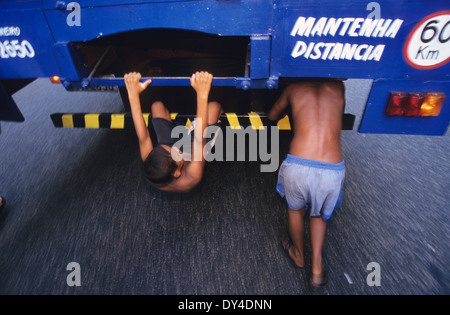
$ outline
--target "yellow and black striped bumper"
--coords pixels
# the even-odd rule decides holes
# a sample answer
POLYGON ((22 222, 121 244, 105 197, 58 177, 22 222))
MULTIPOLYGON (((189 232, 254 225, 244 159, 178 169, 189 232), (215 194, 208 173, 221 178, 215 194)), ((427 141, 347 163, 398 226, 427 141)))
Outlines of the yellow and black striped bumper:
MULTIPOLYGON (((54 126, 58 128, 78 128, 97 129, 101 128, 112 129, 122 129, 133 128, 133 122, 131 113, 56 113, 51 115, 54 126)), ((252 112, 244 115, 232 113, 226 113, 221 116, 222 126, 229 126, 233 129, 245 128, 251 125, 253 129, 260 129, 266 126, 275 126, 275 124, 267 118, 267 115, 252 112)), ((190 123, 195 117, 195 115, 180 115, 176 113, 171 113, 172 120, 178 120, 178 124, 185 124, 188 128, 190 123)), ((275 123, 280 130, 291 130, 291 124, 290 117, 287 115, 275 123)), ((350 114, 344 114, 343 119, 343 130, 352 130, 355 116, 350 114)), ((151 115, 148 113, 144 113, 143 116, 147 126, 151 115)))

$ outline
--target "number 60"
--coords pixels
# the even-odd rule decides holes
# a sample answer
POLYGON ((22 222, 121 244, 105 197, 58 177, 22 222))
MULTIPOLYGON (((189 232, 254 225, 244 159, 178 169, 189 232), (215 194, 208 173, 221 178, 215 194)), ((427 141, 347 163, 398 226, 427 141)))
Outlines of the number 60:
MULTIPOLYGON (((437 20, 430 20, 426 25, 423 30, 421 35, 421 39, 423 43, 427 43, 433 40, 437 34, 438 34, 439 30, 434 24, 436 24, 440 22, 437 20), (428 31, 429 34, 429 30, 433 32, 432 36, 430 36, 426 37, 428 31)), ((443 37, 444 31, 445 31, 447 26, 449 25, 450 21, 448 21, 444 26, 440 32, 438 38, 439 42, 444 43, 446 43, 450 38, 450 36, 444 39, 443 37)))

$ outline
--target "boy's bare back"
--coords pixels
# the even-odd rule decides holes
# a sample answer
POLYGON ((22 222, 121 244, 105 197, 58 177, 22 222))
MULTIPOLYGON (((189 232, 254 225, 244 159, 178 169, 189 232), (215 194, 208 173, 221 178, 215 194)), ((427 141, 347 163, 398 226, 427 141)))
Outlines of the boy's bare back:
POLYGON ((342 82, 334 81, 318 82, 305 82, 291 84, 284 91, 281 97, 276 103, 269 114, 269 118, 274 119, 275 115, 279 115, 284 108, 290 103, 292 111, 292 116, 294 123, 294 136, 290 146, 290 154, 304 158, 314 160, 332 163, 338 163, 342 161, 342 155, 340 139, 342 124, 342 118, 344 107, 344 87, 342 82))

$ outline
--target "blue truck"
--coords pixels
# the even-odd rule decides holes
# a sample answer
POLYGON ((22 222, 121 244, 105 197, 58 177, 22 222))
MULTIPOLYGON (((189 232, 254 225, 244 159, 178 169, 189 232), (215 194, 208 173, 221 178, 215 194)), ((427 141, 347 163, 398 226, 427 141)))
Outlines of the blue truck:
POLYGON ((446 132, 450 117, 450 2, 446 0, 381 0, 375 1, 347 0, 95 0, 66 1, 62 0, 3 0, 0 4, 0 119, 20 121, 24 119, 10 95, 33 79, 45 77, 62 84, 66 90, 120 91, 126 104, 123 76, 130 71, 139 71, 145 79, 151 78, 154 86, 188 86, 190 74, 199 69, 209 71, 214 75, 213 85, 254 92, 277 91, 293 80, 313 78, 373 79, 371 90, 358 131, 364 133, 442 135, 446 132))

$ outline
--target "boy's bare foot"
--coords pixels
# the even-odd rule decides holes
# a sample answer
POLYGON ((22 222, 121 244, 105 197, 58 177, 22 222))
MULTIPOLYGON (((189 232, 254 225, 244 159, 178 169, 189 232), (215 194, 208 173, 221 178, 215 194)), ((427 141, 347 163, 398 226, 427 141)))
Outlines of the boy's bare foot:
POLYGON ((0 196, 0 209, 2 209, 5 204, 5 199, 4 198, 0 196))
POLYGON ((320 273, 319 274, 313 273, 311 275, 311 286, 315 289, 317 289, 326 285, 328 281, 327 276, 325 264, 324 264, 322 260, 322 269, 320 273))
POLYGON ((285 252, 289 257, 295 265, 295 266, 299 268, 303 268, 305 264, 304 261, 303 253, 299 251, 295 245, 290 237, 288 237, 283 241, 282 242, 282 246, 285 252))

